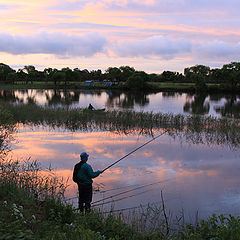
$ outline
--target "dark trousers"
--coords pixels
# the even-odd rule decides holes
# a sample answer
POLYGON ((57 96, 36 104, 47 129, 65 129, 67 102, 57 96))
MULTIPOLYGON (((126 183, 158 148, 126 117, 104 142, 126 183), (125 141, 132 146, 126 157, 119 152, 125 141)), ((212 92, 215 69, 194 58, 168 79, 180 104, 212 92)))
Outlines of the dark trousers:
POLYGON ((85 208, 85 211, 89 211, 91 206, 92 198, 92 184, 78 184, 79 198, 79 209, 82 213, 83 212, 85 208))

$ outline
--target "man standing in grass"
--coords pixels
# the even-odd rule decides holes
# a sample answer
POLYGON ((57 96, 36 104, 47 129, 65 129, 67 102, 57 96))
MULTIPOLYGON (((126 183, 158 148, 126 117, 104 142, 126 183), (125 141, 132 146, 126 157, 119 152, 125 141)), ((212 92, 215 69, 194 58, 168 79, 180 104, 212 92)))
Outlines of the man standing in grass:
POLYGON ((89 164, 86 163, 88 159, 89 155, 85 152, 82 152, 80 155, 81 161, 75 165, 73 173, 73 181, 77 183, 78 184, 79 198, 79 209, 81 212, 90 210, 92 199, 92 185, 93 181, 92 179, 98 176, 103 172, 98 170, 99 171, 94 172, 92 168, 89 164))

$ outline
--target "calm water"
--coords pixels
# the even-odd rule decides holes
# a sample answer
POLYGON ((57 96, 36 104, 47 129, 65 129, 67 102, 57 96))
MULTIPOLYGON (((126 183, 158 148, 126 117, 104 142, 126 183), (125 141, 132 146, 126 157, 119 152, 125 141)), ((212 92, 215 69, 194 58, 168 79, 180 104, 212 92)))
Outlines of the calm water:
POLYGON ((139 93, 127 93, 116 91, 92 91, 88 90, 82 91, 45 90, 7 90, 9 91, 0 90, 0 100, 7 101, 14 103, 35 103, 35 104, 47 107, 62 107, 77 108, 75 107, 86 108, 90 102, 96 108, 106 108, 107 110, 118 109, 123 109, 139 111, 157 112, 181 114, 193 114, 191 113, 217 116, 240 117, 240 97, 237 95, 228 95, 218 94, 206 95, 179 93, 175 93, 173 92, 145 94, 139 93))
MULTIPOLYGON (((164 135, 149 144, 105 172, 94 181, 94 187, 107 191, 103 193, 95 193, 93 202, 142 186, 141 188, 111 198, 104 201, 114 200, 114 209, 120 209, 134 207, 151 203, 160 204, 160 193, 162 189, 167 208, 177 215, 183 208, 187 216, 193 217, 198 210, 200 217, 206 217, 213 213, 226 213, 239 214, 240 194, 240 180, 239 176, 240 164, 240 149, 233 150, 226 146, 207 146, 203 144, 188 144, 164 135)), ((77 185, 71 181, 73 167, 79 160, 79 153, 86 151, 90 154, 89 161, 94 170, 103 169, 129 152, 150 139, 150 137, 144 136, 118 134, 110 132, 70 132, 63 129, 53 129, 42 127, 19 126, 19 132, 15 134, 16 142, 13 146, 14 150, 12 154, 19 159, 25 159, 30 156, 32 160, 39 160, 44 168, 50 165, 56 169, 57 174, 69 180, 69 186, 66 197, 73 197, 77 195, 77 185)), ((109 210, 112 203, 100 206, 105 211, 109 210)), ((77 205, 77 199, 72 199, 73 204, 77 205)))
MULTIPOLYGON (((186 216, 193 217, 198 210, 200 217, 205 217, 215 213, 230 213, 235 215, 239 214, 240 194, 240 179, 239 175, 240 167, 240 149, 232 149, 225 145, 190 144, 164 135, 117 164, 99 177, 94 180, 94 187, 99 189, 105 193, 95 192, 93 202, 109 197, 101 207, 104 211, 108 211, 112 204, 106 202, 114 200, 114 206, 116 210, 120 209, 143 206, 149 203, 155 203, 160 205, 161 199, 160 194, 162 190, 167 209, 178 215, 183 208, 186 216)), ((79 154, 83 151, 90 153, 89 162, 95 170, 101 170, 142 144, 152 138, 135 134, 117 133, 105 131, 95 131, 87 132, 79 131, 71 132, 62 128, 53 128, 40 126, 20 125, 14 137, 16 141, 12 145, 13 150, 11 154, 22 161, 30 156, 32 160, 38 160, 45 167, 51 166, 56 169, 58 175, 68 179, 69 186, 66 194, 67 198, 75 197, 77 193, 77 185, 71 181, 73 166, 79 161, 79 154)), ((87 107, 90 102, 97 108, 116 109, 133 109, 137 111, 145 111, 189 114, 194 113, 218 116, 239 117, 240 105, 238 96, 216 95, 194 95, 175 93, 160 93, 144 95, 130 94, 120 92, 104 91, 95 92, 87 91, 67 91, 41 90, 7 91, 0 91, 0 100, 16 104, 22 103, 26 104, 31 103, 47 107, 67 107, 71 108, 87 107)), ((69 201, 76 205, 77 198, 69 201)))

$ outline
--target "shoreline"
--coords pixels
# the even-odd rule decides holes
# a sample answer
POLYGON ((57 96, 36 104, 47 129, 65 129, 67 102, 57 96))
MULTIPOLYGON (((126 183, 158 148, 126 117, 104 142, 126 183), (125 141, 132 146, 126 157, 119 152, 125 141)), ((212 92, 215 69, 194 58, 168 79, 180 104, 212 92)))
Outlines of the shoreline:
POLYGON ((235 88, 233 89, 229 87, 223 86, 220 84, 207 84, 207 88, 203 91, 197 91, 194 83, 186 83, 162 82, 158 83, 152 82, 147 84, 147 86, 144 90, 142 89, 129 89, 121 82, 117 85, 110 86, 106 86, 102 83, 98 83, 94 86, 84 86, 84 82, 75 82, 66 84, 62 83, 55 85, 53 83, 33 82, 35 83, 6 84, 0 83, 0 90, 15 90, 38 89, 45 89, 68 90, 116 90, 134 92, 143 92, 148 93, 167 92, 171 92, 194 93, 223 93, 236 94, 240 92, 240 88, 235 88))

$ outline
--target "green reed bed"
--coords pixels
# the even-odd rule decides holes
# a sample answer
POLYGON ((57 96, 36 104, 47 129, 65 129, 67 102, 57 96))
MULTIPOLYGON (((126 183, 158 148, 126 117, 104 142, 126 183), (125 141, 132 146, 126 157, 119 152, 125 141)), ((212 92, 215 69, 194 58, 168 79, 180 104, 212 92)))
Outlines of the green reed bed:
POLYGON ((227 145, 232 148, 238 147, 240 144, 240 119, 218 118, 210 116, 190 115, 158 113, 154 114, 150 112, 118 111, 107 111, 103 112, 99 111, 93 111, 86 109, 75 109, 59 108, 53 109, 41 107, 33 104, 23 105, 14 105, 2 103, 2 106, 10 111, 16 122, 32 124, 37 124, 47 125, 53 127, 63 127, 71 130, 72 131, 80 130, 87 131, 102 130, 115 131, 126 133, 135 132, 136 130, 141 134, 154 135, 154 132, 163 131, 167 130, 167 134, 174 138, 179 138, 190 143, 205 143, 210 145, 219 144, 227 145))
POLYGON ((11 134, 15 129, 14 120, 12 114, 11 114, 5 109, 1 108, 1 105, 0 108, 0 160, 9 150, 9 146, 8 144, 10 140, 11 142, 11 134))

